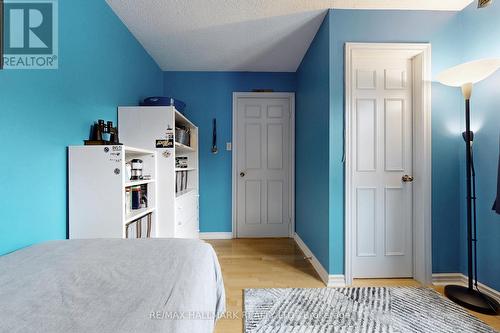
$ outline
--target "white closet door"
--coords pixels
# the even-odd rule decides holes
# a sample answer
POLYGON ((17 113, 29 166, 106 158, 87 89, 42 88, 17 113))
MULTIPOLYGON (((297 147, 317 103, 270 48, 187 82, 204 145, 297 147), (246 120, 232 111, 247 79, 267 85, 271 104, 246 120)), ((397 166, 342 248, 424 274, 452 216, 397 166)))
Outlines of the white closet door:
POLYGON ((405 55, 388 52, 384 55, 370 54, 353 58, 352 83, 353 98, 350 102, 352 113, 351 141, 352 161, 352 183, 351 212, 355 225, 352 242, 353 278, 411 277, 413 273, 412 252, 412 183, 403 179, 405 175, 412 176, 412 126, 413 122, 412 109, 412 61, 405 55))
POLYGON ((290 174, 291 170, 290 161, 291 152, 290 135, 290 103, 289 99, 269 98, 238 98, 237 105, 237 168, 238 172, 237 189, 237 237, 289 237, 290 219, 290 174))

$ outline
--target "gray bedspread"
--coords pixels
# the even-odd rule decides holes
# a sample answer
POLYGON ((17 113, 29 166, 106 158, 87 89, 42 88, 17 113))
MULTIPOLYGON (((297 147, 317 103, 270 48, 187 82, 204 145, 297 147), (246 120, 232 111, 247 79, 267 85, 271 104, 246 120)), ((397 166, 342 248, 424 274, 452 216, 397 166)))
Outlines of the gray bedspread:
POLYGON ((40 244, 0 257, 0 332, 48 332, 52 333, 85 332, 180 332, 185 333, 212 332, 215 325, 215 317, 225 311, 225 293, 219 264, 212 246, 201 241, 176 239, 149 239, 117 240, 78 240, 56 241, 40 244))

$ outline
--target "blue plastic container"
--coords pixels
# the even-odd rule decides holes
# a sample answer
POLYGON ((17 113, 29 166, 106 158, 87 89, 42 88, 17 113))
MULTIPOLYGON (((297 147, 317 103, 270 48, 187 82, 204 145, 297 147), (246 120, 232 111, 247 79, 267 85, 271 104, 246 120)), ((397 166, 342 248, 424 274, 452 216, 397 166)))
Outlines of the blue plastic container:
POLYGON ((177 110, 181 112, 185 109, 186 105, 185 103, 181 101, 171 97, 147 97, 141 104, 141 106, 174 106, 177 110))

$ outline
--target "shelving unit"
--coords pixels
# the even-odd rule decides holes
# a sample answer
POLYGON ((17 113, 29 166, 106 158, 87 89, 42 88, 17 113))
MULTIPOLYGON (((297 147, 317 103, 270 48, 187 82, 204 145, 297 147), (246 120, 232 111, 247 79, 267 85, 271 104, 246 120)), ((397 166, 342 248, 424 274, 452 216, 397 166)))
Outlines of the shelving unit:
POLYGON ((90 238, 126 238, 126 224, 145 218, 151 214, 151 236, 155 237, 158 231, 156 210, 157 196, 157 159, 155 151, 126 146, 70 146, 68 160, 69 168, 69 233, 71 239, 90 238), (147 189, 147 207, 127 212, 126 195, 127 188, 145 185, 147 189), (143 175, 149 175, 152 179, 132 181, 128 178, 125 164, 136 158, 143 160, 143 175))
POLYGON ((120 139, 126 144, 156 151, 158 158, 158 173, 155 178, 158 191, 158 204, 156 208, 156 213, 158 222, 157 237, 174 238, 199 238, 199 173, 198 140, 198 128, 185 116, 172 107, 118 107, 118 120, 120 139), (186 127, 190 132, 190 142, 189 146, 174 141, 176 127, 186 127), (186 189, 176 192, 176 175, 181 173, 187 174, 187 184, 186 189), (187 157, 187 168, 175 168, 176 157, 187 157), (156 144, 158 140, 168 142, 172 146, 159 148, 156 144))

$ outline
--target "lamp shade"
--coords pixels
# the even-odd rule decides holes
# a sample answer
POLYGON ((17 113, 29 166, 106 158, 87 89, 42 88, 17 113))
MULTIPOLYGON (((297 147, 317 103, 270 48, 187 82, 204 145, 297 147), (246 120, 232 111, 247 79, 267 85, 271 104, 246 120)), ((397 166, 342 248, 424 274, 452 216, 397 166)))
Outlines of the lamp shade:
POLYGON ((496 58, 494 59, 486 59, 465 63, 451 68, 444 71, 437 76, 437 81, 447 86, 462 87, 467 84, 474 84, 483 80, 490 76, 500 68, 500 58, 496 58))

